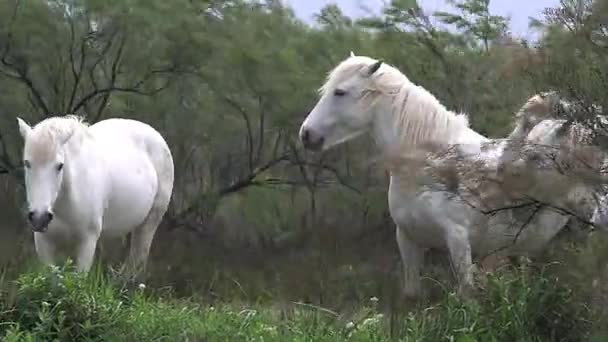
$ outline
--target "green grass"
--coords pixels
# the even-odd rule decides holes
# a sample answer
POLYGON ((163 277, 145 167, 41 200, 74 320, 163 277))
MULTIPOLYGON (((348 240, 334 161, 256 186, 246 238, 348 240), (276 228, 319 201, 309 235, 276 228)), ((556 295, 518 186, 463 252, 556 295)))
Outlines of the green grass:
POLYGON ((502 271, 487 277, 484 288, 474 295, 475 300, 463 300, 449 292, 439 301, 421 310, 389 311, 379 308, 375 298, 360 303, 355 312, 340 313, 308 304, 276 301, 275 305, 224 302, 220 305, 205 304, 204 298, 175 298, 168 291, 127 284, 97 268, 88 274, 76 273, 68 265, 61 268, 44 268, 21 274, 14 283, 5 280, 1 301, 0 334, 2 341, 342 341, 567 341, 588 340, 593 330, 594 312, 586 306, 584 298, 560 282, 549 272, 525 266, 515 270, 502 271))

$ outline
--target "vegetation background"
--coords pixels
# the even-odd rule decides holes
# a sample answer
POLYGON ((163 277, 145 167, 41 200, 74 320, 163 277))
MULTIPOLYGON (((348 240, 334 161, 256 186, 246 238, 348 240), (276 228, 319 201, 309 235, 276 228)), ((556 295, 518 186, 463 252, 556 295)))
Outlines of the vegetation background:
MULTIPOLYGON (((539 260, 487 276, 474 302, 463 301, 451 295, 445 256, 431 251, 425 281, 432 294, 429 301, 413 308, 399 298, 400 261, 386 202, 387 176, 381 165, 369 162, 376 152, 367 137, 322 154, 305 153, 297 139, 298 127, 314 103, 326 72, 351 52, 383 59, 434 94, 447 108, 469 113, 473 128, 489 137, 504 137, 510 131, 514 113, 536 92, 556 89, 571 99, 608 108, 608 2, 604 0, 565 0, 530 22, 539 32, 539 41, 526 41, 510 35, 508 19, 489 13, 489 0, 456 0, 454 13, 426 13, 412 0, 391 0, 379 15, 359 19, 347 18, 335 4, 321 9, 312 25, 306 24, 278 0, 255 1, 235 0, 7 0, 0 2, 0 265, 3 271, 0 331, 7 341, 70 340, 265 340, 332 341, 345 339, 377 341, 394 339, 440 341, 604 340, 608 249, 600 236, 574 243, 566 235, 539 260), (90 123, 114 116, 143 120, 161 131, 173 150, 177 172, 173 201, 153 244, 145 288, 131 288, 114 279, 105 266, 86 278, 63 269, 37 270, 32 238, 23 218, 25 204, 16 115, 33 124, 47 117, 69 113, 84 115, 90 123), (431 16, 446 25, 432 26, 431 16)), ((104 245, 101 254, 104 264, 122 261, 127 240, 104 245)))

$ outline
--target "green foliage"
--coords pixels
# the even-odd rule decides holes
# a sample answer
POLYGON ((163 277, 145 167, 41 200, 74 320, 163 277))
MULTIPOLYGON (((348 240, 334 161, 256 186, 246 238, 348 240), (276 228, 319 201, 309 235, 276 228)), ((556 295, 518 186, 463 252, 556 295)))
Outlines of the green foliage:
POLYGON ((475 301, 463 301, 454 294, 447 295, 446 300, 419 313, 408 317, 408 330, 414 337, 437 341, 445 340, 458 341, 519 341, 578 340, 589 334, 591 312, 576 295, 566 286, 558 282, 556 278, 545 272, 536 272, 525 267, 515 272, 501 272, 488 276, 484 292, 475 295, 475 301))
POLYGON ((501 16, 492 15, 489 10, 490 0, 468 0, 462 1, 450 0, 448 2, 458 9, 460 13, 456 14, 445 12, 436 12, 435 16, 445 23, 452 25, 469 37, 473 42, 482 41, 484 52, 489 52, 490 43, 497 40, 500 37, 505 34, 508 26, 508 20, 501 16))
POLYGON ((563 340, 578 340, 589 334, 591 313, 569 288, 544 272, 536 272, 525 267, 515 272, 502 272, 488 277, 486 288, 475 295, 475 300, 464 300, 452 293, 426 310, 401 314, 396 312, 384 313, 378 306, 378 299, 373 298, 367 303, 360 303, 354 314, 344 316, 314 305, 292 305, 281 308, 261 307, 239 309, 230 304, 203 308, 193 300, 178 300, 142 288, 128 289, 99 272, 87 275, 74 272, 69 265, 62 268, 53 268, 21 275, 18 280, 19 292, 14 302, 3 302, 1 333, 5 341, 57 340, 62 341, 116 341, 169 339, 175 341, 195 340, 292 341, 387 341, 396 338, 400 340, 457 341, 485 341, 524 340, 528 341, 563 340))

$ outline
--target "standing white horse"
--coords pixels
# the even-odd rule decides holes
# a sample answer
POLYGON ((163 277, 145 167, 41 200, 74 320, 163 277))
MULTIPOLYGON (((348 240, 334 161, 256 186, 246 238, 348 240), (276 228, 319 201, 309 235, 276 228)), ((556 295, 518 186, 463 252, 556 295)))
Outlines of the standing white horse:
POLYGON ((78 117, 70 115, 45 119, 32 128, 21 119, 17 119, 24 142, 23 159, 29 212, 27 216, 33 230, 36 251, 41 261, 47 264, 54 264, 60 255, 74 257, 78 271, 88 271, 92 265, 97 243, 100 238, 124 236, 131 232, 130 252, 125 266, 128 271, 136 274, 145 268, 154 234, 168 207, 172 193, 174 177, 174 166, 171 152, 161 134, 148 125, 138 121, 125 119, 108 119, 89 126, 78 117))
MULTIPOLYGON (((389 156, 414 154, 420 151, 424 152, 429 144, 446 147, 454 146, 459 162, 455 158, 431 152, 426 156, 440 164, 459 164, 460 170, 479 168, 497 173, 501 166, 510 166, 505 154, 506 142, 493 141, 470 129, 466 115, 450 112, 429 92, 413 83, 396 68, 366 56, 355 56, 351 53, 350 57, 338 64, 329 74, 325 83, 321 88, 321 98, 302 124, 299 134, 303 145, 308 149, 319 151, 325 150, 370 131, 382 152, 389 156)), ((404 295, 417 298, 421 292, 420 272, 425 248, 439 248, 448 250, 462 290, 471 288, 473 280, 472 255, 484 255, 504 247, 502 255, 520 255, 536 251, 562 229, 569 217, 563 213, 531 203, 526 209, 520 202, 521 210, 512 207, 489 214, 455 195, 447 181, 439 182, 428 168, 402 164, 398 167, 392 168, 388 196, 389 211, 397 227, 396 236, 404 268, 404 295), (518 218, 529 227, 524 230, 513 227, 512 221, 518 218)), ((508 202, 507 196, 500 193, 493 184, 457 171, 455 188, 461 187, 461 183, 473 184, 481 193, 481 198, 494 198, 494 202, 508 202)), ((528 184, 539 180, 541 189, 554 179, 538 176, 528 184)), ((564 186, 561 192, 567 192, 570 187, 564 186)), ((525 191, 529 184, 521 187, 525 191)))

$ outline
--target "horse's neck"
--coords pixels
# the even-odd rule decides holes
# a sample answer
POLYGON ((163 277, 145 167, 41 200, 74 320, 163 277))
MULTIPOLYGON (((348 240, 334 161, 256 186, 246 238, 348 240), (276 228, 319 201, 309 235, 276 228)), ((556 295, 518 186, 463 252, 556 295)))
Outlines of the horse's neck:
POLYGON ((455 144, 480 143, 489 141, 490 139, 482 135, 471 128, 466 126, 466 129, 462 130, 460 134, 456 135, 448 144, 455 144))
POLYGON ((377 113, 373 130, 375 139, 383 153, 390 155, 396 153, 418 151, 425 148, 430 144, 444 145, 463 144, 478 144, 488 141, 490 140, 469 127, 454 120, 454 129, 448 134, 439 134, 435 137, 426 141, 419 141, 413 146, 404 140, 404 135, 400 130, 400 126, 396 124, 395 119, 384 113, 377 113))

